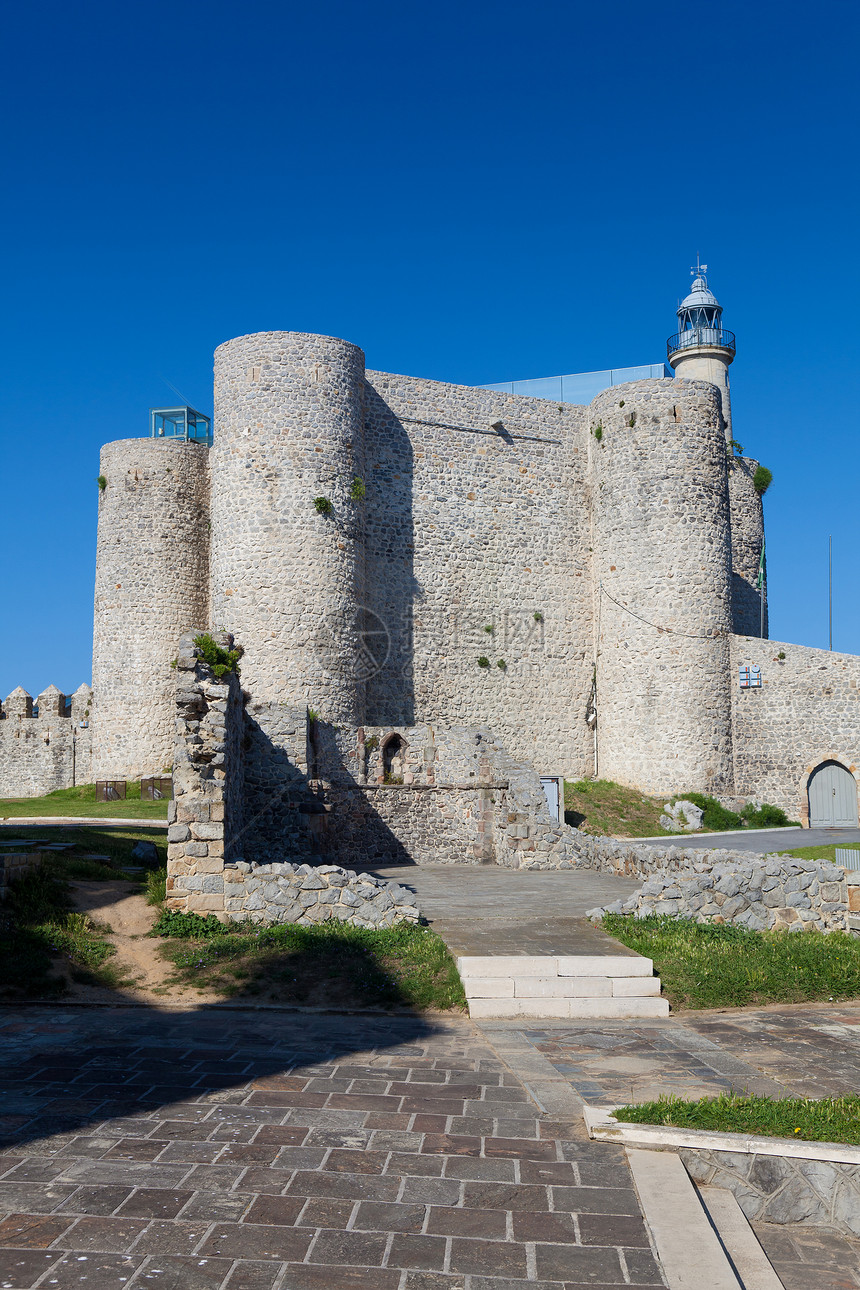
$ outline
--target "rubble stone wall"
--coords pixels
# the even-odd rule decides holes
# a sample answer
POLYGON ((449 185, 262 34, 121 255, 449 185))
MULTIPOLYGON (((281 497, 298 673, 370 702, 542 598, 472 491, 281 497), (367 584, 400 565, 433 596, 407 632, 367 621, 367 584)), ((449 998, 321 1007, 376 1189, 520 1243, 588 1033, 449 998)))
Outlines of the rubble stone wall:
POLYGON ((34 797, 61 789, 92 782, 91 749, 91 724, 93 697, 91 688, 82 684, 72 696, 65 696, 54 686, 50 686, 35 700, 19 686, 0 707, 0 797, 34 797))
POLYGON ((837 760, 860 781, 860 656, 748 637, 732 637, 732 715, 734 735, 735 788, 738 795, 752 796, 782 807, 793 818, 808 823, 807 781, 815 769, 824 761, 837 760), (761 672, 761 688, 741 689, 738 682, 739 666, 757 666, 761 672))

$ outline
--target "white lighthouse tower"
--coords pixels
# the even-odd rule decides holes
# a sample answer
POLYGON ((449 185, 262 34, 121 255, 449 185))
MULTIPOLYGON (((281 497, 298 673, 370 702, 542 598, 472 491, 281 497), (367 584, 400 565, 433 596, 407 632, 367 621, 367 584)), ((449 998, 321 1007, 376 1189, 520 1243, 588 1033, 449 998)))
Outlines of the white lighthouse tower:
POLYGON ((668 360, 674 370, 676 378, 708 381, 716 386, 720 393, 727 441, 731 443, 732 435, 729 374, 728 370, 736 351, 734 333, 722 328, 722 308, 708 286, 706 274, 708 266, 700 264, 697 256, 697 266, 690 271, 694 278, 690 292, 677 308, 678 332, 667 340, 668 360))

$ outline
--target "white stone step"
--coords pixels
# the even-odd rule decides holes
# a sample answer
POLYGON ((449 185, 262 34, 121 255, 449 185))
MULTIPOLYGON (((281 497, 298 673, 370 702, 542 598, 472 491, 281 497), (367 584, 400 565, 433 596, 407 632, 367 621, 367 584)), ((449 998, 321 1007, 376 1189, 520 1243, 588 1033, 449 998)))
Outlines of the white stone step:
POLYGON ((711 1223, 680 1158, 676 1154, 627 1148, 627 1155, 645 1221, 650 1230, 669 1290, 741 1290, 742 1286, 711 1223))
POLYGON ((614 1018, 661 1017, 669 1014, 668 1001, 660 997, 660 980, 653 975, 653 961, 642 956, 628 955, 537 956, 530 955, 464 956, 457 961, 472 1016, 476 1018, 526 1017, 543 1018, 614 1018))
POLYGON ((773 1268, 733 1193, 725 1188, 709 1186, 699 1188, 699 1196, 745 1290, 784 1290, 782 1282, 773 1268))

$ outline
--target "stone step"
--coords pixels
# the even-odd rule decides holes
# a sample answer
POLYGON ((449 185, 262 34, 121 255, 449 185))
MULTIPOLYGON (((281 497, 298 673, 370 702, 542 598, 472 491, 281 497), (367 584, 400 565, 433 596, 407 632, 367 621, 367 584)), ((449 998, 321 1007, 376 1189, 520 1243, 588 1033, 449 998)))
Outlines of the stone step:
POLYGON ((679 1157, 675 1154, 629 1149, 627 1155, 644 1218, 652 1236, 668 1290, 743 1290, 743 1282, 739 1279, 679 1157))
POLYGON ((733 1193, 727 1189, 709 1186, 699 1188, 699 1196, 724 1249, 727 1253, 744 1290, 783 1290, 783 1284, 774 1270, 733 1193))
POLYGON ((462 955, 457 961, 472 1016, 476 1018, 516 1017, 589 1019, 664 1017, 669 1013, 668 1001, 660 997, 660 980, 653 975, 652 960, 636 955, 546 955, 513 955, 479 956, 462 955))

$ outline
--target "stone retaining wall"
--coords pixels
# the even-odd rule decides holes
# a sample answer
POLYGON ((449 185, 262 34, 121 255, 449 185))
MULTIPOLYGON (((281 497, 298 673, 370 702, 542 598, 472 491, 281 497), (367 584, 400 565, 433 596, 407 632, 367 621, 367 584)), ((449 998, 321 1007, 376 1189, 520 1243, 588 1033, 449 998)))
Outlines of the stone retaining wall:
POLYGON ((630 898, 589 912, 589 917, 599 917, 605 912, 631 914, 641 918, 651 914, 694 919, 698 922, 733 923, 758 931, 769 930, 803 931, 809 928, 822 931, 845 930, 848 925, 848 885, 845 870, 825 860, 804 861, 786 857, 771 856, 749 858, 743 863, 716 864, 708 870, 703 862, 698 872, 684 871, 671 875, 655 874, 630 898))
POLYGON ((333 865, 312 866, 283 863, 256 866, 240 861, 224 870, 224 910, 232 920, 267 924, 285 922, 313 925, 332 920, 347 922, 360 927, 390 927, 402 921, 418 923, 419 915, 412 893, 403 887, 366 874, 358 874, 333 865))
POLYGON ((850 1236, 860 1236, 860 1167, 848 1164, 777 1156, 684 1148, 680 1148, 678 1153, 692 1179, 700 1185, 711 1185, 731 1190, 747 1218, 752 1221, 799 1224, 830 1227, 850 1236))
POLYGON ((35 700, 21 687, 17 687, 0 707, 0 797, 23 797, 40 796, 56 790, 92 782, 91 763, 91 714, 93 695, 90 686, 82 685, 68 697, 51 684, 35 700))
POLYGON ((31 869, 40 866, 44 858, 44 852, 22 852, 20 853, 8 853, 0 856, 0 899, 4 899, 8 893, 9 884, 22 876, 31 869))

